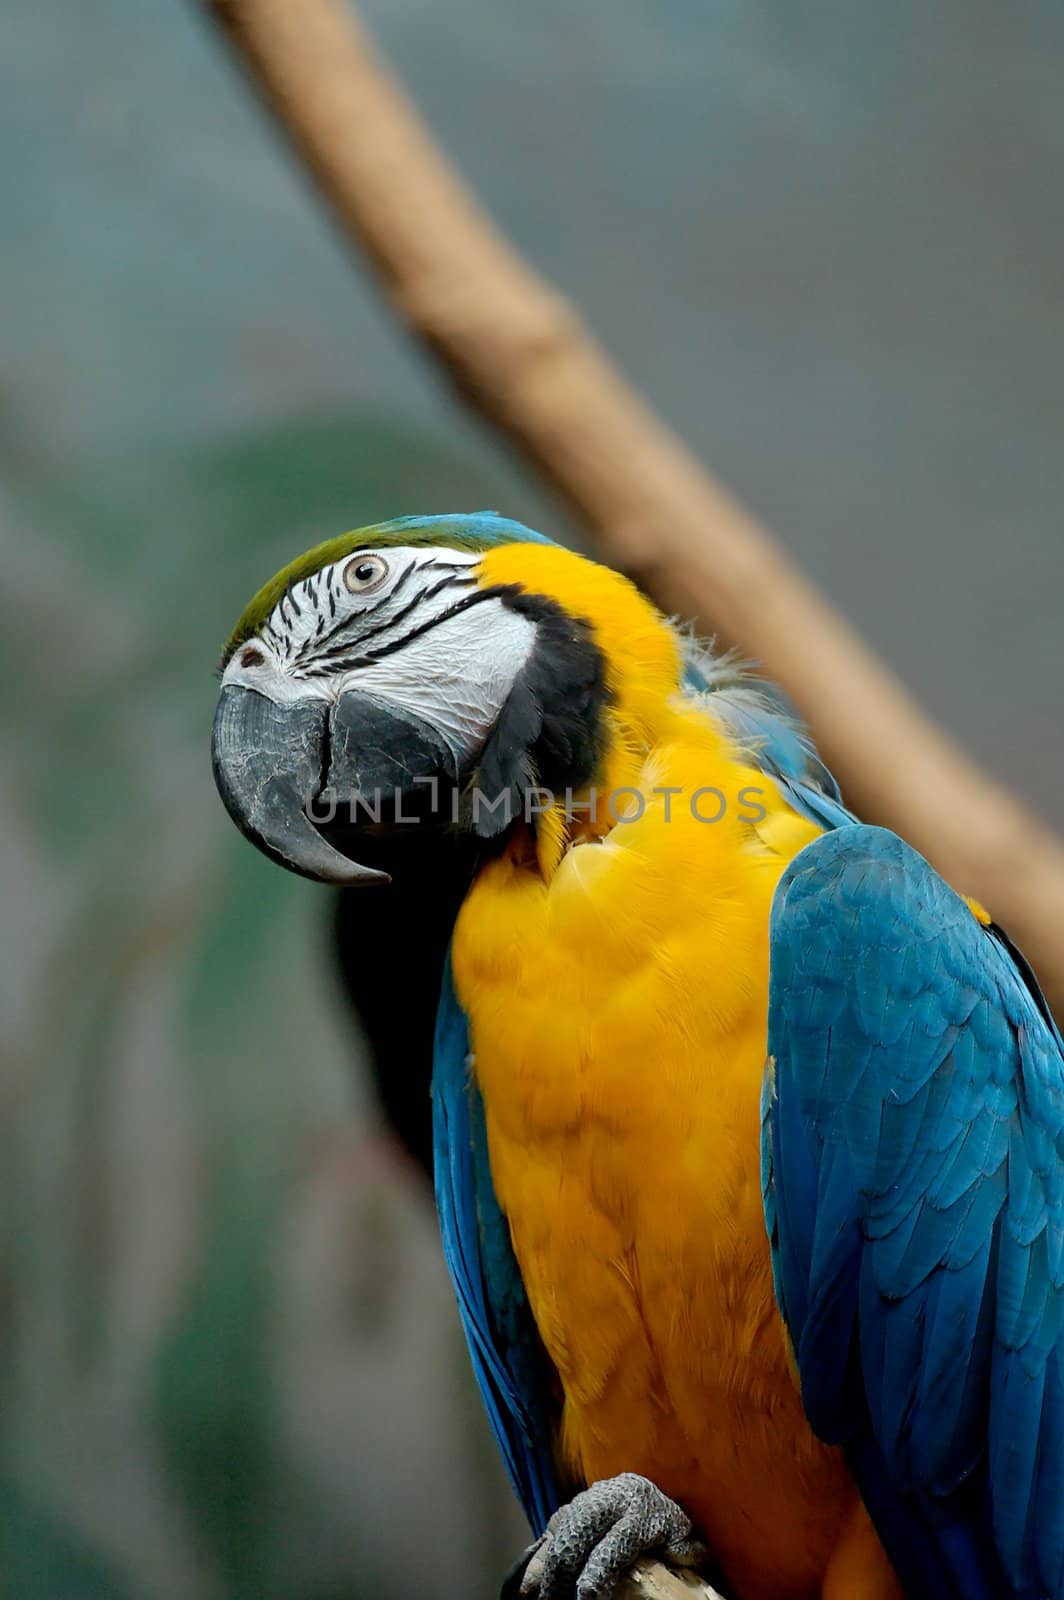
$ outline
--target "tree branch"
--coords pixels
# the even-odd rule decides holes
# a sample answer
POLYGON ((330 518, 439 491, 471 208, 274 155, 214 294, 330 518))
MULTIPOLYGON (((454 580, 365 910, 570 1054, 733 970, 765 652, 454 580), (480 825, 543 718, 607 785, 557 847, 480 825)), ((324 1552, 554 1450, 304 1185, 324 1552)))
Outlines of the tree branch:
POLYGON ((637 1563, 623 1580, 616 1592, 614 1600, 722 1600, 718 1593, 692 1571, 666 1567, 657 1562, 644 1560, 637 1563))
POLYGON ((924 716, 903 689, 771 540, 658 421, 612 366, 565 302, 523 263, 481 212, 340 0, 200 0, 219 25, 318 182, 346 232, 368 254, 397 313, 437 357, 467 402, 529 458, 586 524, 602 556, 635 577, 666 610, 696 619, 758 662, 794 698, 855 810, 904 834, 960 889, 977 894, 1023 945, 1057 1006, 1064 1007, 1064 844, 1009 791, 986 775, 924 716))

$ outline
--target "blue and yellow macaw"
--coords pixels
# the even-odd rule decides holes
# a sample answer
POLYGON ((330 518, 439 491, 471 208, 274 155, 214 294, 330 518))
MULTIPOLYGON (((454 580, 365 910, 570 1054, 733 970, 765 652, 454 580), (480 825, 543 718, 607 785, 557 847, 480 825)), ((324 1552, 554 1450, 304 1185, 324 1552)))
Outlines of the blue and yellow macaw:
MULTIPOLYGON (((1064 1592, 1064 1045, 1029 968, 983 909, 957 894, 898 836, 855 821, 783 700, 730 663, 699 649, 620 576, 494 514, 402 519, 333 539, 294 562, 254 597, 226 648, 214 739, 216 782, 236 824, 275 861, 330 884, 405 883, 411 920, 426 859, 460 863, 435 1036, 433 1098, 436 1185, 443 1240, 478 1381, 502 1454, 538 1539, 518 1583, 543 1597, 602 1595, 641 1552, 706 1566, 738 1600, 1036 1600, 1064 1592)), ((401 933, 386 953, 394 1011, 442 979, 413 965, 401 933)))

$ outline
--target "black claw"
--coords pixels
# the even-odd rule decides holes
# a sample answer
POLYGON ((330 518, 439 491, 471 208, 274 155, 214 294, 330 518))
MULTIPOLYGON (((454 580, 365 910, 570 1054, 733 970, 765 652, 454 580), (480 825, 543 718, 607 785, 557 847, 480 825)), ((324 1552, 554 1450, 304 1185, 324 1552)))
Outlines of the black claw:
POLYGON ((528 1566, 532 1558, 542 1546, 546 1534, 527 1547, 504 1577, 500 1590, 499 1600, 521 1600, 521 1586, 528 1566))

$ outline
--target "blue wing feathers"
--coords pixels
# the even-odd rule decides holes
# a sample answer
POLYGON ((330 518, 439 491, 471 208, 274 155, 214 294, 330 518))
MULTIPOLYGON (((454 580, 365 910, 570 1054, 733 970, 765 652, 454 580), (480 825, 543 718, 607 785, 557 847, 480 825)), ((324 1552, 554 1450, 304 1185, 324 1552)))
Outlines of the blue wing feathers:
POLYGON ((497 1203, 491 1183, 483 1108, 469 1069, 468 1025, 454 992, 448 963, 442 988, 434 1048, 433 1115, 436 1197, 444 1254, 453 1281, 474 1370, 494 1434, 515 1489, 535 1532, 539 1533, 560 1501, 552 1460, 550 1370, 537 1335, 510 1240, 508 1224, 497 1203))
POLYGON ((1064 1431, 1056 1424, 1064 1411, 1064 1359, 1055 1347, 1048 1357, 1038 1486, 1034 1509, 1035 1542, 1038 1568, 1046 1574, 1051 1593, 1059 1593, 1064 1581, 1064 1528, 1059 1513, 1064 1497, 1064 1431))
POLYGON ((985 1447, 985 1430, 978 1400, 988 1381, 993 1322, 991 1239, 966 1267, 936 1274, 929 1285, 925 1311, 925 1331, 917 1380, 916 1399, 911 1418, 910 1458, 912 1465, 911 1482, 927 1484, 932 1494, 945 1499, 972 1473, 985 1447), (968 1360, 957 1360, 960 1349, 971 1352, 968 1360))
POLYGON ((916 852, 884 830, 848 824, 818 839, 797 857, 781 880, 772 911, 769 1040, 773 1063, 763 1122, 766 1208, 782 1311, 794 1343, 807 1411, 818 1432, 845 1445, 869 1507, 911 1596, 999 1596, 1017 1600, 1064 1597, 1064 1127, 1064 1058, 1059 1033, 1029 972, 997 929, 984 928, 916 852))

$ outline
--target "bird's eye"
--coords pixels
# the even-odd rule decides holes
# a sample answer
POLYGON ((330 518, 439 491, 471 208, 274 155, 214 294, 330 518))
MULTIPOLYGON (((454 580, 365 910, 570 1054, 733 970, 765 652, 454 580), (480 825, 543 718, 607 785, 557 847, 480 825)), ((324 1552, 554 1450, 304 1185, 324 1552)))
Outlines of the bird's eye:
POLYGON ((380 587, 387 577, 389 572, 388 563, 380 555, 363 553, 353 557, 344 570, 344 584, 351 593, 362 594, 370 593, 380 587))

